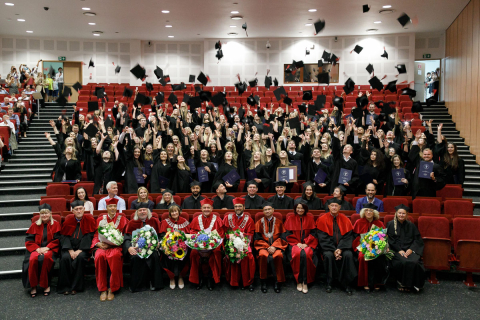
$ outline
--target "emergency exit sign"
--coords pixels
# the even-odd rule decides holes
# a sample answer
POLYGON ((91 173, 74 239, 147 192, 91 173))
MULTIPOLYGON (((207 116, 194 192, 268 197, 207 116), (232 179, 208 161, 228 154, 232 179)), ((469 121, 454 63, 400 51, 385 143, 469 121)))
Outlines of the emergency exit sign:
POLYGON ((423 58, 431 58, 431 54, 423 54, 423 58))
POLYGON ((58 59, 60 61, 66 61, 66 57, 64 56, 59 56, 58 59))

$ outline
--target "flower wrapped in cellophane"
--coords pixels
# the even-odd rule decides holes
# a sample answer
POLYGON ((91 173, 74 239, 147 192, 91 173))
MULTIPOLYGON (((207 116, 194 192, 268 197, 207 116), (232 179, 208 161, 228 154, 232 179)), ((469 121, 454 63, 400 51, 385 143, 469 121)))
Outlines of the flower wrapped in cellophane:
POLYGON ((363 253, 365 261, 373 260, 382 255, 385 255, 388 259, 392 259, 394 253, 389 252, 388 245, 388 238, 386 230, 374 225, 373 225, 370 231, 366 233, 360 235, 360 243, 357 248, 359 252, 363 253))
POLYGON ((249 240, 239 229, 232 231, 226 231, 225 254, 231 263, 240 263, 242 259, 247 256, 249 244, 249 240))
POLYGON ((105 220, 101 220, 99 224, 98 231, 98 238, 100 242, 108 244, 114 246, 119 246, 123 243, 124 239, 123 235, 122 234, 119 230, 115 228, 115 225, 111 222, 109 223, 105 220))
POLYGON ((192 234, 187 236, 187 246, 192 249, 202 252, 210 251, 215 249, 221 244, 223 240, 220 236, 216 230, 209 232, 204 230, 200 230, 197 234, 192 234))
POLYGON ((168 228, 167 232, 161 242, 160 248, 169 259, 174 260, 182 260, 186 257, 188 249, 186 243, 187 238, 184 232, 180 230, 176 231, 172 231, 172 229, 168 228))
POLYGON ((132 232, 132 245, 135 249, 139 257, 143 259, 147 258, 158 248, 159 244, 158 237, 156 232, 154 228, 147 224, 143 227, 132 232))

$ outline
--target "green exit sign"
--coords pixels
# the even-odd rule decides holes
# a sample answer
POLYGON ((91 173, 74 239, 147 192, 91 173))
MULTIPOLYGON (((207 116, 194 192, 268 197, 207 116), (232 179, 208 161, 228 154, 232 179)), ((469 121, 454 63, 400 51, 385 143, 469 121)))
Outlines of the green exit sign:
POLYGON ((59 56, 58 59, 60 61, 66 61, 66 57, 64 56, 59 56))
POLYGON ((423 58, 431 58, 431 54, 423 54, 423 58))

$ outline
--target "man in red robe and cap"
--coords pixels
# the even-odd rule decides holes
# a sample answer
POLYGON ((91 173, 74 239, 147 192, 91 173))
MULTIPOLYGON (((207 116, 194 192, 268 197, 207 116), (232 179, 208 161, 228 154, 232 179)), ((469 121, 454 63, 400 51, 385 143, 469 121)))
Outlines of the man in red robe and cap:
POLYGON ((242 289, 248 286, 250 291, 254 291, 253 283, 255 271, 255 262, 250 243, 251 244, 255 230, 255 223, 248 213, 244 213, 245 205, 245 198, 240 198, 238 197, 233 200, 235 214, 228 214, 224 219, 223 223, 226 232, 231 231, 239 230, 249 239, 248 254, 242 259, 240 263, 231 263, 227 258, 225 259, 226 275, 226 279, 230 284, 232 286, 238 286, 242 283, 242 289))
POLYGON ((107 223, 113 223, 114 227, 124 235, 128 221, 125 216, 118 213, 117 208, 118 199, 114 198, 106 199, 107 214, 100 215, 97 219, 97 230, 95 233, 92 243, 92 249, 94 249, 95 275, 98 290, 101 292, 100 298, 101 302, 107 300, 111 301, 115 298, 113 293, 123 287, 123 274, 122 270, 123 264, 122 246, 114 246, 106 243, 100 242, 98 235, 98 229, 100 222, 104 220, 107 223), (107 272, 109 268, 111 273, 108 289, 107 272))
POLYGON ((350 284, 357 275, 357 271, 354 260, 352 249, 352 243, 354 239, 353 228, 351 220, 341 213, 339 213, 341 202, 339 199, 333 198, 334 200, 330 203, 329 208, 330 212, 323 215, 318 218, 316 223, 318 231, 318 239, 319 247, 322 253, 323 257, 324 268, 327 275, 327 285, 326 290, 329 294, 332 290, 332 280, 337 279, 343 287, 345 287, 348 295, 352 295, 352 291, 350 284))
MULTIPOLYGON (((209 291, 213 290, 213 281, 218 284, 220 282, 221 268, 221 261, 222 257, 221 252, 221 246, 217 247, 217 248, 206 253, 201 253, 196 250, 191 250, 190 257, 191 267, 189 279, 190 282, 196 284, 197 291, 203 287, 203 278, 207 277, 207 287, 209 291), (202 272, 202 276, 200 276, 200 272, 202 272)), ((195 217, 193 219, 189 226, 191 234, 196 234, 202 230, 209 232, 216 230, 222 239, 224 235, 222 221, 220 217, 212 213, 213 205, 213 201, 207 198, 200 201, 202 214, 195 217)))

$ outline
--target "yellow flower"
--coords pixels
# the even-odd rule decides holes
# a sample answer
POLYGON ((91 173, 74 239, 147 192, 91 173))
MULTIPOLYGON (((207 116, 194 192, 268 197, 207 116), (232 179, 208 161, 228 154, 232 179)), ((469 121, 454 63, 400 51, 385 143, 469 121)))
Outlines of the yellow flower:
POLYGON ((175 257, 178 258, 183 258, 185 254, 185 251, 181 248, 179 248, 175 253, 175 257))

